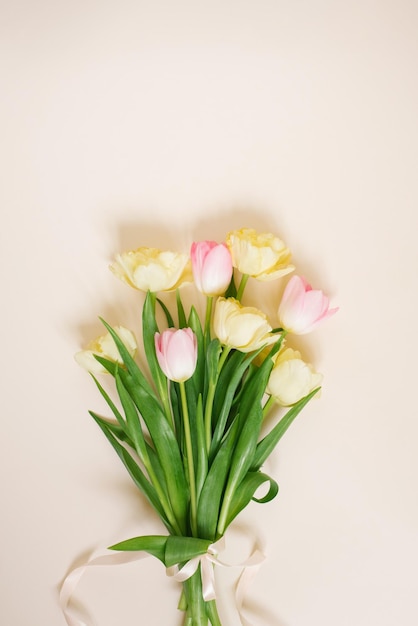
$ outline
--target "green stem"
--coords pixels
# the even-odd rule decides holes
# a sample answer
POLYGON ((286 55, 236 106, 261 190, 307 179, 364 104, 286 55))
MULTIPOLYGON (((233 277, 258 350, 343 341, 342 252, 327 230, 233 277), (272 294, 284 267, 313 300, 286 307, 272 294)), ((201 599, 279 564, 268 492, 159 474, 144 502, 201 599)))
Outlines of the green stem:
POLYGON ((186 392, 184 382, 179 382, 181 397, 183 417, 186 448, 188 470, 190 491, 191 513, 191 526, 194 536, 197 536, 197 510, 196 493, 195 476, 190 426, 186 392))
POLYGON ((202 586, 200 566, 195 573, 188 579, 184 581, 183 586, 187 602, 187 610, 184 622, 184 626, 208 626, 208 616, 206 610, 207 603, 204 601, 202 593, 202 586))
POLYGON ((169 386, 170 382, 167 378, 165 388, 163 384, 159 385, 159 393, 162 400, 164 412, 167 419, 174 432, 175 430, 174 418, 169 398, 169 386))
POLYGON ((205 321, 204 332, 205 349, 210 340, 210 329, 211 319, 213 304, 213 296, 207 296, 205 321))
MULTIPOLYGON (((155 349, 154 342, 147 346, 149 350, 152 350, 156 363, 154 367, 150 365, 153 376, 166 418, 167 420, 174 430, 174 421, 169 400, 168 385, 168 381, 158 364, 155 349)), ((156 321, 156 294, 152 292, 148 292, 151 304, 153 319, 153 332, 159 331, 156 321)), ((144 338, 146 335, 146 330, 144 327, 144 338)))
POLYGON ((183 626, 208 626, 208 622, 212 626, 222 626, 217 609, 216 600, 205 601, 203 597, 202 588, 201 572, 199 567, 193 575, 183 583, 183 590, 178 609, 187 611, 184 619, 183 626))
POLYGON ((249 276, 248 274, 243 274, 241 280, 237 293, 236 298, 239 301, 241 301, 242 296, 246 286, 249 276))
POLYGON ((219 535, 223 535, 225 533, 226 527, 227 516, 231 499, 232 497, 231 489, 227 489, 224 496, 220 513, 218 522, 218 526, 217 531, 219 535))
POLYGON ((206 401, 205 412, 205 417, 204 421, 205 425, 205 435, 206 449, 208 455, 209 453, 212 436, 212 413, 213 403, 216 387, 216 382, 210 382, 206 401))
POLYGON ((263 408, 263 420, 264 420, 276 402, 275 398, 272 396, 270 396, 263 408))
POLYGON ((216 600, 212 600, 206 603, 206 605, 207 614, 208 614, 212 626, 222 626, 217 609, 216 600))

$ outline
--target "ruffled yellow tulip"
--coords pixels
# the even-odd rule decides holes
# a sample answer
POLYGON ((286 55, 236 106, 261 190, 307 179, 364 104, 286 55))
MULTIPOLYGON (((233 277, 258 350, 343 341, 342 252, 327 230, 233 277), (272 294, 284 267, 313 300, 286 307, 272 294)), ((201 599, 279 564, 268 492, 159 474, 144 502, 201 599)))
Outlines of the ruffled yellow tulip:
POLYGON ((161 251, 155 248, 142 247, 135 250, 116 255, 115 261, 110 267, 111 271, 120 279, 136 289, 146 292, 173 291, 183 283, 192 281, 191 263, 188 255, 167 251, 161 251))
MULTIPOLYGON (((106 334, 90 342, 85 349, 75 354, 75 359, 79 365, 91 373, 96 374, 107 373, 107 370, 95 359, 94 354, 118 363, 123 362, 116 345, 110 333, 106 334)), ((120 338, 126 347, 131 356, 135 355, 137 348, 137 343, 134 334, 129 330, 122 326, 118 326, 113 329, 120 338)))
POLYGON ((278 354, 270 376, 266 391, 273 396, 278 403, 283 406, 289 406, 294 404, 321 385, 322 379, 322 375, 315 372, 311 365, 304 362, 301 357, 300 353, 290 348, 287 348, 278 354))
POLYGON ((291 252, 279 238, 269 233, 258 233, 253 229, 244 228, 239 230, 233 231, 227 235, 226 242, 231 252, 233 264, 241 273, 255 278, 261 281, 270 281, 285 275, 294 270, 294 266, 290 264, 291 258, 291 252))

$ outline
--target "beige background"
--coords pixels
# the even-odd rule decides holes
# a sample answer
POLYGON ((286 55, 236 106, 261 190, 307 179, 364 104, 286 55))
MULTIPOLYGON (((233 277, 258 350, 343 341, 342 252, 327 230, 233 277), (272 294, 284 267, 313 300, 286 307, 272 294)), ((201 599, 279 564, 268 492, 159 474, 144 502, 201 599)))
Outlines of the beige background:
MULTIPOLYGON (((322 398, 309 407, 287 435, 267 467, 282 486, 278 499, 263 507, 253 504, 243 515, 230 545, 237 554, 246 551, 245 531, 250 525, 264 544, 269 557, 251 588, 251 601, 259 613, 255 626, 414 626, 418 623, 416 563, 418 559, 417 453, 417 208, 418 4, 412 0, 297 1, 127 1, 2 1, 1 6, 1 168, 2 374, 1 533, 2 541, 0 622, 12 626, 64 626, 57 602, 57 586, 69 567, 95 547, 131 535, 161 531, 135 491, 118 460, 88 415, 87 408, 104 409, 90 380, 73 362, 73 352, 101 330, 97 316, 138 328, 140 297, 113 278, 106 266, 117 251, 145 244, 187 251, 193 238, 222 238, 229 229, 247 225, 279 234, 291 248, 299 271, 330 294, 341 310, 337 317, 298 344, 326 378, 322 398)), ((176 611, 177 589, 157 561, 87 573, 77 593, 101 626, 179 625, 176 611)), ((225 626, 237 626, 238 618, 228 607, 237 570, 221 571, 220 600, 225 626)), ((273 306, 274 292, 268 291, 267 304, 273 306)))

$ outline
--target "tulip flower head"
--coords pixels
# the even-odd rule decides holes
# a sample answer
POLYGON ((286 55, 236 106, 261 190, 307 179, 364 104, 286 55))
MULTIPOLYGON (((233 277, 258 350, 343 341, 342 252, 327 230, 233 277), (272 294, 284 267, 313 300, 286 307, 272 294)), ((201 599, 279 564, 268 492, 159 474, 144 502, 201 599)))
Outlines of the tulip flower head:
POLYGON ((187 255, 168 251, 161 251, 155 248, 142 247, 135 250, 116 255, 116 259, 110 268, 113 273, 124 282, 137 289, 146 292, 173 291, 183 283, 192 281, 190 261, 187 255))
POLYGON ((157 359, 161 369, 167 378, 176 382, 183 382, 191 377, 195 371, 197 360, 197 340, 195 335, 191 328, 176 329, 170 328, 161 333, 155 333, 154 339, 157 359))
MULTIPOLYGON (((116 345, 109 332, 104 335, 90 342, 85 349, 76 353, 74 357, 79 365, 91 373, 96 374, 107 373, 107 370, 96 360, 94 355, 100 356, 117 363, 123 363, 123 362, 116 345)), ((114 327, 116 333, 120 338, 126 347, 131 356, 135 355, 137 349, 137 345, 135 337, 131 331, 121 326, 114 327)))
POLYGON ((290 264, 291 256, 290 250, 286 247, 282 240, 269 233, 258 233, 253 229, 244 228, 239 230, 233 231, 228 234, 226 240, 228 246, 231 252, 234 266, 242 273, 253 277, 261 281, 270 281, 285 275, 294 270, 294 266, 290 264))
POLYGON ((286 287, 280 304, 278 313, 281 325, 288 332, 301 335, 309 332, 315 328, 320 322, 334 314, 338 311, 338 308, 329 309, 329 298, 320 290, 315 290, 307 283, 305 279, 299 276, 293 276, 289 281, 286 287))
POLYGON ((213 241, 194 242, 191 247, 191 258, 194 281, 198 290, 206 296, 217 296, 225 293, 230 283, 233 271, 231 254, 226 244, 219 244, 213 241))
POLYGON ((216 303, 213 324, 215 334, 221 343, 225 345, 243 352, 250 352, 259 349, 264 345, 271 344, 278 340, 278 335, 271 334, 272 328, 268 322, 265 314, 261 311, 253 307, 242 306, 235 298, 219 298, 216 303))
POLYGON ((296 403, 322 384, 322 375, 315 372, 311 365, 303 361, 299 352, 289 348, 280 351, 272 369, 266 391, 274 397, 278 404, 282 406, 290 406, 296 403))

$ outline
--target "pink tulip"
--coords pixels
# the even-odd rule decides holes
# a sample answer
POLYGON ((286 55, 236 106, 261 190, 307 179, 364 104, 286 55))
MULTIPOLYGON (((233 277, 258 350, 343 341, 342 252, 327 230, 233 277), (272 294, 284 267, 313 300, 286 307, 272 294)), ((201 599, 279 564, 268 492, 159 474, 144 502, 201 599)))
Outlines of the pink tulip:
POLYGON ((309 332, 315 328, 321 321, 329 317, 338 311, 338 308, 329 309, 329 298, 323 294, 322 290, 315 290, 308 284, 304 278, 297 276, 293 276, 289 281, 285 289, 278 311, 280 321, 283 328, 289 332, 296 334, 304 334, 309 332))
POLYGON ((177 329, 170 328, 166 330, 161 334, 157 332, 154 339, 157 359, 161 369, 167 378, 176 382, 182 382, 190 378, 195 371, 197 359, 197 340, 195 335, 191 328, 177 329))
POLYGON ((198 290, 207 296, 215 296, 224 294, 228 287, 231 279, 233 270, 231 254, 225 243, 219 244, 213 241, 194 242, 191 247, 191 257, 194 280, 198 290))

